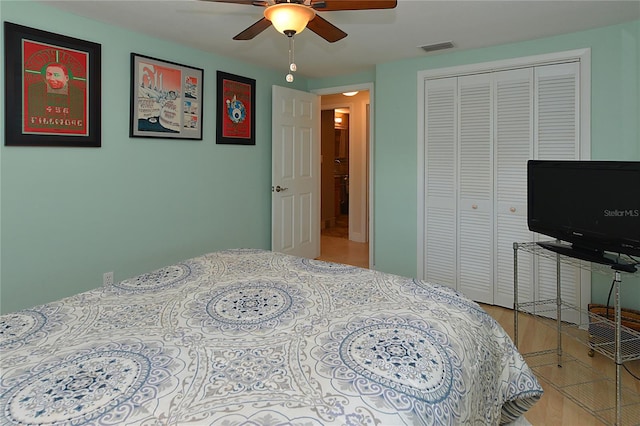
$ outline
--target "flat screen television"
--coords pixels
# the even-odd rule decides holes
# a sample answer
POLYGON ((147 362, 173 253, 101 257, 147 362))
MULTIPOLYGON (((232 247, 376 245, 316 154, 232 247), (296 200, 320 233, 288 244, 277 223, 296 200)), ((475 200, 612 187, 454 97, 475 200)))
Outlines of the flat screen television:
POLYGON ((527 194, 528 212, 528 227, 532 231, 561 240, 560 244, 543 242, 544 247, 576 258, 610 265, 615 269, 634 272, 640 260, 633 256, 640 256, 640 162, 630 161, 574 161, 530 160, 528 164, 527 194))

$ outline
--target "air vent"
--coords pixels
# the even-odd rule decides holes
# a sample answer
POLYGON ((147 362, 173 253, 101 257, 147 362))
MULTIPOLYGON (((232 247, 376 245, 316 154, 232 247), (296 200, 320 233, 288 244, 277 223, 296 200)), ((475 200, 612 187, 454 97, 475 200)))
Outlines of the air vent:
POLYGON ((426 52, 431 52, 439 50, 449 49, 454 47, 454 46, 453 42, 449 41, 446 42, 438 43, 427 45, 421 46, 421 50, 422 49, 426 52))

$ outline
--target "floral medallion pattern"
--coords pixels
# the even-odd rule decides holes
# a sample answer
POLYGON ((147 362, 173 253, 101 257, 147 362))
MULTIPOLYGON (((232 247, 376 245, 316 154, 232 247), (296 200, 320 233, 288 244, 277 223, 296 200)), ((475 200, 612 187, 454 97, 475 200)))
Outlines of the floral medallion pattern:
POLYGON ((114 287, 121 289, 135 291, 154 291, 174 285, 187 279, 191 274, 191 268, 185 264, 178 264, 162 268, 151 272, 142 274, 132 279, 122 281, 114 284, 114 287))
POLYGON ((338 275, 359 273, 363 269, 353 266, 339 263, 319 261, 305 258, 296 258, 292 259, 294 264, 300 268, 309 272, 333 275, 338 275))
POLYGON ((39 312, 34 310, 25 310, 20 312, 12 313, 3 316, 0 320, 0 348, 8 346, 14 345, 19 341, 23 340, 39 332, 44 326, 46 322, 46 316, 39 312))
POLYGON ((476 304, 449 288, 386 273, 252 249, 235 249, 211 253, 42 306, 0 316, 0 424, 55 426, 89 424, 97 426, 174 424, 179 425, 420 425, 496 424, 515 419, 539 399, 543 390, 505 332, 476 304))
POLYGON ((252 324, 257 324, 271 321, 285 313, 292 306, 292 298, 284 289, 259 282, 250 282, 215 294, 207 305, 207 312, 213 319, 223 323, 252 324))
POLYGON ((148 401, 158 396, 178 369, 171 353, 164 353, 158 344, 145 345, 138 342, 111 343, 102 347, 94 348, 79 348, 62 359, 52 359, 34 366, 24 375, 16 380, 14 385, 0 395, 3 412, 1 418, 9 424, 53 426, 64 424, 84 424, 94 422, 100 424, 126 418, 140 402, 148 401))
POLYGON ((184 315, 188 324, 194 327, 202 328, 207 332, 216 333, 222 331, 230 331, 234 332, 243 331, 285 329, 294 324, 297 319, 307 315, 308 307, 311 303, 307 296, 311 293, 297 284, 278 281, 263 280, 241 281, 219 286, 207 292, 197 293, 194 297, 195 301, 188 305, 184 315))

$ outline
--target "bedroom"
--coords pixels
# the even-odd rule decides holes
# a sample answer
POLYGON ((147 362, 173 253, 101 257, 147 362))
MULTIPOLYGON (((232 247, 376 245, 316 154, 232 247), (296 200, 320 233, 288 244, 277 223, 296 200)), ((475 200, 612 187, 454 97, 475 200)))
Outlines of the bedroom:
MULTIPOLYGON (((95 150, 61 149, 26 149, 2 147, 1 251, 2 255, 2 312, 8 312, 82 291, 101 281, 103 272, 113 271, 116 281, 208 250, 230 247, 268 247, 270 243, 270 149, 263 134, 270 134, 270 116, 259 113, 257 117, 258 141, 253 148, 180 141, 128 138, 129 90, 129 53, 138 52, 187 64, 198 64, 205 69, 205 97, 214 98, 216 69, 250 77, 260 76, 257 87, 259 110, 270 110, 270 84, 282 84, 282 71, 261 69, 250 72, 246 64, 218 56, 203 58, 198 51, 185 49, 143 35, 131 34, 33 2, 2 2, 2 19, 44 29, 75 28, 71 36, 86 37, 88 27, 107 50, 103 54, 103 147, 95 150), (167 54, 169 48, 181 54, 167 54)), ((398 114, 397 105, 416 104, 416 74, 426 69, 592 47, 592 159, 640 159, 637 91, 637 42, 639 21, 516 44, 386 63, 364 74, 302 81, 295 87, 310 90, 376 82, 375 131, 374 250, 376 269, 415 277, 417 266, 417 212, 416 114, 398 114)), ((212 141, 215 137, 212 107, 205 111, 204 140, 212 141)), ((607 289, 593 286, 593 302, 604 303, 607 289)), ((640 300, 640 288, 624 288, 626 301, 640 300)), ((627 307, 640 309, 640 302, 627 307)))
MULTIPOLYGON (((257 79, 257 109, 269 112, 271 84, 282 84, 282 70, 263 69, 221 56, 201 56, 201 52, 74 16, 37 2, 0 2, 3 20, 101 42, 103 47, 102 142, 101 149, 30 149, 0 147, 1 185, 0 203, 1 305, 3 314, 100 286, 103 272, 114 271, 116 281, 207 252, 232 247, 268 248, 270 244, 271 176, 269 137, 271 124, 269 114, 257 114, 258 141, 253 148, 214 145, 213 108, 205 106, 205 142, 133 139, 128 138, 130 51, 205 68, 205 98, 214 99, 216 69, 257 79)), ((416 115, 398 113, 398 105, 416 105, 416 72, 428 69, 588 47, 592 48, 592 158, 640 160, 638 45, 640 21, 636 21, 533 41, 383 64, 367 73, 322 79, 298 79, 296 88, 311 90, 374 82, 376 89, 375 135, 376 143, 374 211, 376 269, 415 277, 417 268, 416 238, 417 226, 416 115)), ((622 288, 630 308, 640 309, 640 286, 622 288)), ((593 301, 603 303, 606 299, 606 288, 593 285, 593 301)))

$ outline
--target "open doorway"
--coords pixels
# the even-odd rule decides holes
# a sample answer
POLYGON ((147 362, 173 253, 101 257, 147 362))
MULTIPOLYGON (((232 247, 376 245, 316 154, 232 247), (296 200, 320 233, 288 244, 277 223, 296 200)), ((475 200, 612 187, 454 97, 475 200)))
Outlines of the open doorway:
POLYGON ((321 195, 321 259, 356 265, 370 268, 369 231, 370 218, 369 213, 369 125, 370 96, 368 90, 360 90, 352 96, 346 96, 342 93, 321 95, 321 195))
POLYGON ((321 172, 322 177, 321 182, 321 231, 322 235, 349 239, 349 164, 350 160, 349 149, 349 108, 324 109, 321 113, 321 153, 322 157, 321 172))

